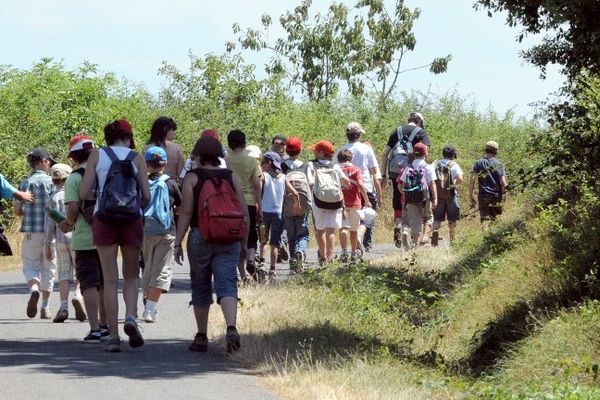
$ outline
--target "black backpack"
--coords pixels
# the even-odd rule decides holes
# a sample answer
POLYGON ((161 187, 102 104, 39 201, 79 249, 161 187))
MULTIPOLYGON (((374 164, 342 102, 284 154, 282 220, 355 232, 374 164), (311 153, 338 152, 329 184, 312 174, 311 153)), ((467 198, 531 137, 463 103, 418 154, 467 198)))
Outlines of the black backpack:
POLYGON ((111 165, 108 172, 101 196, 98 200, 98 209, 95 215, 101 221, 107 224, 116 225, 124 225, 136 221, 142 217, 141 211, 141 195, 133 165, 133 161, 138 154, 131 150, 124 160, 119 160, 113 150, 109 147, 103 147, 102 149, 112 161, 111 165))

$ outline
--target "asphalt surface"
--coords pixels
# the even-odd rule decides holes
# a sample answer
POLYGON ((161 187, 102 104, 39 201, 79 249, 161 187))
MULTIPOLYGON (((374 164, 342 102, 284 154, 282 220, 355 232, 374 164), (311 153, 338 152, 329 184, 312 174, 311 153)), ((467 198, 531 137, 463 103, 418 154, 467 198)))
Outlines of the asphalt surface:
MULTIPOLYGON (((179 399, 220 399, 241 398, 249 400, 278 398, 263 387, 255 372, 244 368, 227 356, 223 342, 209 342, 209 353, 191 353, 187 348, 196 332, 192 309, 187 306, 190 298, 189 285, 189 266, 175 267, 172 291, 161 298, 159 321, 154 324, 140 323, 145 341, 143 348, 131 349, 125 341, 121 347, 121 353, 106 353, 102 344, 83 344, 82 339, 90 329, 88 323, 74 320, 74 311, 70 306, 70 319, 61 324, 39 319, 39 314, 30 320, 25 313, 29 293, 21 271, 0 273, 0 399, 22 400, 40 396, 46 400, 61 399, 111 399, 145 400, 156 398, 179 399)), ((395 249, 390 245, 377 245, 371 252, 364 254, 367 259, 381 257, 395 249)), ((58 311, 59 298, 56 285, 50 301, 52 316, 58 311)), ((286 263, 278 265, 278 279, 285 279, 289 271, 286 263)), ((316 250, 310 249, 307 259, 308 266, 317 264, 316 250)), ((125 308, 120 296, 120 314, 125 308)), ((140 295, 139 314, 143 310, 140 295)))

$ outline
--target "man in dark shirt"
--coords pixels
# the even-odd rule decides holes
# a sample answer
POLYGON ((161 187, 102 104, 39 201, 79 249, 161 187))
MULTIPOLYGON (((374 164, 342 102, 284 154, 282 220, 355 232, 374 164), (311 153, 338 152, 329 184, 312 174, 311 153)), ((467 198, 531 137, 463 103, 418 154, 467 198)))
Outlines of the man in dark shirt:
MULTIPOLYGON (((392 203, 394 210, 394 241, 399 248, 402 244, 400 239, 402 222, 402 194, 398 189, 395 180, 399 177, 393 174, 388 177, 388 168, 392 150, 398 143, 401 137, 410 137, 414 129, 420 128, 412 140, 412 147, 418 143, 421 142, 429 147, 431 145, 429 135, 424 129, 424 118, 422 114, 417 112, 413 112, 408 116, 407 124, 400 127, 391 132, 384 150, 381 163, 382 183, 384 187, 388 178, 394 181, 391 182, 392 192, 392 203)), ((407 162, 410 163, 413 159, 412 154, 410 154, 407 162)))
POLYGON ((496 217, 502 213, 502 205, 508 184, 505 170, 503 165, 496 157, 499 147, 497 142, 493 141, 488 141, 485 146, 485 153, 484 157, 476 161, 473 167, 471 174, 469 188, 469 195, 471 207, 479 203, 480 218, 484 229, 489 228, 489 222, 496 220, 496 217), (478 195, 476 200, 474 194, 474 189, 476 179, 478 183, 478 195))

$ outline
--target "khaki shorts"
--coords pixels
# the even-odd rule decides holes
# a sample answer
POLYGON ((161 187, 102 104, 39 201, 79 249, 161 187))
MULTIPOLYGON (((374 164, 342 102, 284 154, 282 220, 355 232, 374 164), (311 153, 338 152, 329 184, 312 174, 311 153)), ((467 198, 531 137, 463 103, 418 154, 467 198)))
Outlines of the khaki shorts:
POLYGON ((69 246, 64 243, 60 243, 56 242, 56 266, 57 270, 58 282, 68 281, 73 283, 75 274, 75 257, 74 252, 70 251, 69 246))
POLYGON ((358 212, 360 208, 346 208, 345 212, 346 216, 342 222, 342 228, 349 228, 352 232, 357 231, 361 221, 360 216, 358 212))
POLYGON ((142 253, 144 258, 144 268, 141 281, 141 285, 144 291, 150 287, 161 289, 164 293, 169 291, 172 279, 172 271, 174 259, 173 252, 174 248, 173 246, 175 238, 173 234, 165 234, 163 235, 153 235, 144 237, 142 253))

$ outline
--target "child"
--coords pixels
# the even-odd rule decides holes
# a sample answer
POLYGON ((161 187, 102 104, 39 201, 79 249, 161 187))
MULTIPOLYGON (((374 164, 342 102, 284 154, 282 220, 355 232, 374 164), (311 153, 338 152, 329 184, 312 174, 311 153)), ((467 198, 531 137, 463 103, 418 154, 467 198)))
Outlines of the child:
POLYGON ((333 164, 332 160, 335 150, 332 144, 326 140, 321 140, 309 148, 314 151, 315 160, 310 162, 308 170, 308 177, 313 195, 312 207, 317 241, 319 249, 318 257, 320 265, 332 260, 336 229, 341 229, 342 225, 343 194, 341 189, 350 185, 350 181, 337 164, 333 164))
POLYGON ((68 159, 73 163, 75 169, 68 177, 64 185, 65 189, 64 200, 66 208, 66 220, 57 226, 63 231, 72 228, 71 248, 75 253, 75 269, 76 275, 84 301, 85 308, 90 329, 89 333, 83 338, 83 342, 89 344, 98 344, 107 339, 109 335, 103 297, 104 286, 100 258, 92 239, 91 216, 96 201, 83 200, 80 196, 80 191, 88 160, 95 145, 89 136, 79 134, 70 139, 68 159))
POLYGON ((418 143, 414 146, 413 153, 415 159, 404 170, 402 174, 398 179, 398 187, 399 191, 404 193, 404 200, 405 204, 403 214, 403 223, 404 227, 402 235, 402 243, 404 247, 413 247, 420 244, 423 237, 423 224, 427 226, 433 224, 433 216, 431 210, 436 208, 437 204, 437 194, 435 182, 436 174, 433 166, 426 163, 425 159, 428 153, 428 147, 423 143, 418 143), (408 226, 412 234, 412 243, 408 244, 408 226))
MULTIPOLYGON (((45 224, 45 253, 47 261, 52 262, 54 253, 56 256, 56 265, 58 276, 60 300, 61 304, 53 322, 58 323, 64 322, 68 317, 68 305, 69 287, 71 282, 75 282, 75 295, 72 302, 77 320, 84 321, 86 317, 81 300, 81 295, 78 282, 74 280, 74 271, 75 267, 74 256, 71 251, 71 232, 64 233, 58 229, 56 223, 47 214, 45 224)), ((50 200, 49 209, 56 211, 63 215, 67 214, 64 202, 65 196, 65 181, 72 171, 71 167, 65 164, 56 164, 50 168, 50 174, 55 190, 50 200)))
POLYGON ((175 237, 175 224, 173 214, 173 207, 178 207, 181 203, 181 193, 175 180, 169 178, 164 172, 167 161, 167 154, 161 147, 153 146, 146 151, 145 156, 151 193, 150 205, 146 209, 145 216, 144 239, 142 252, 143 254, 145 267, 143 271, 141 284, 144 291, 146 302, 142 317, 145 322, 150 323, 155 322, 158 313, 157 304, 162 293, 167 293, 170 287, 172 278, 173 252, 173 245, 175 237))
POLYGON ((340 167, 351 183, 350 187, 343 188, 344 202, 345 206, 343 214, 342 228, 339 233, 340 239, 340 244, 342 249, 341 262, 348 262, 347 246, 348 238, 348 232, 350 232, 351 258, 352 263, 356 260, 356 253, 358 241, 357 233, 361 220, 359 213, 361 206, 361 195, 364 200, 365 207, 370 208, 371 206, 363 180, 362 173, 360 168, 352 164, 353 152, 347 148, 339 151, 337 156, 340 167))
POLYGON ((49 206, 50 197, 53 192, 52 180, 48 174, 50 167, 55 163, 51 156, 43 149, 38 147, 33 149, 27 156, 27 161, 31 169, 31 173, 19 186, 20 191, 33 193, 33 201, 29 203, 17 202, 15 206, 15 214, 22 217, 21 231, 24 235, 21 253, 23 261, 23 270, 30 292, 30 297, 27 303, 27 317, 32 318, 37 315, 37 307, 41 290, 43 298, 40 313, 41 319, 50 319, 51 315, 48 303, 49 296, 54 286, 55 267, 53 263, 45 261, 44 252, 45 208, 49 206))
MULTIPOLYGON (((280 242, 284 226, 282 215, 283 200, 286 186, 286 180, 281 168, 281 157, 276 153, 272 151, 268 151, 263 156, 261 166, 264 181, 263 188, 263 196, 261 202, 261 206, 263 214, 262 223, 265 225, 267 234, 269 238, 270 254, 270 265, 269 276, 274 278, 280 242)), ((261 245, 260 258, 264 259, 266 248, 266 244, 261 245)))
POLYGON ((301 161, 299 157, 302 150, 302 141, 297 137, 289 137, 284 148, 289 157, 283 162, 282 167, 283 171, 286 175, 286 179, 297 191, 298 195, 295 196, 291 191, 286 191, 283 207, 284 219, 289 246, 289 260, 290 270, 296 273, 303 273, 303 263, 306 258, 306 250, 308 246, 309 238, 309 226, 308 219, 311 203, 311 197, 310 188, 307 175, 308 164, 301 161))

